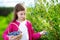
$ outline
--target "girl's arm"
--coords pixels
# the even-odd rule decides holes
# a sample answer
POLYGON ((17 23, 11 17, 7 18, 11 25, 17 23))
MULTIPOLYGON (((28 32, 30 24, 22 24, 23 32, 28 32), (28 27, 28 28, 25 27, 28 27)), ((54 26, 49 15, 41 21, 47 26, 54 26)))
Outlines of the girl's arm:
POLYGON ((33 39, 39 39, 41 36, 40 32, 35 32, 32 28, 32 33, 33 37, 32 35, 33 39))
POLYGON ((9 40, 8 33, 13 31, 13 28, 12 27, 16 26, 12 24, 11 23, 5 31, 4 30, 3 36, 4 40, 9 40))
POLYGON ((36 33, 32 27, 32 23, 30 22, 29 21, 29 25, 31 29, 33 39, 37 39, 41 37, 41 36, 40 32, 38 32, 36 33))

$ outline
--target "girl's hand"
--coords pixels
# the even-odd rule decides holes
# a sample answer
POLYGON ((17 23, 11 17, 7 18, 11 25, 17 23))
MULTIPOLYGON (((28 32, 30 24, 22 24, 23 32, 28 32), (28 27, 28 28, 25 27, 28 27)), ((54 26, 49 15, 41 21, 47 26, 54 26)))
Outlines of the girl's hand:
POLYGON ((41 35, 45 35, 46 33, 46 31, 44 30, 40 32, 41 35))
POLYGON ((18 37, 16 36, 8 36, 9 38, 9 40, 14 40, 18 37))
POLYGON ((13 40, 14 38, 14 36, 8 36, 9 38, 9 40, 13 40))

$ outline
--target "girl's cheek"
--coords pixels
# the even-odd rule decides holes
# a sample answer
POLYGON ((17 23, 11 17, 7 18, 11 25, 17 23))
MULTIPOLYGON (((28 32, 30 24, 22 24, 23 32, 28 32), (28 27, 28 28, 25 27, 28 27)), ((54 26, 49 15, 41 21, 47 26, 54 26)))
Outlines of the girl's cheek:
POLYGON ((18 17, 21 17, 21 15, 18 15, 18 17))

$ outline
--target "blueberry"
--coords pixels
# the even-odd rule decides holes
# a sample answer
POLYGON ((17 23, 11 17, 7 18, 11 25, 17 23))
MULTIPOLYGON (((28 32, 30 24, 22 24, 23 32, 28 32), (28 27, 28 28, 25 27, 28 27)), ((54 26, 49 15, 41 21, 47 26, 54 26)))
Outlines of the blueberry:
POLYGON ((20 31, 14 31, 8 34, 9 36, 14 35, 15 36, 20 34, 20 31))
POLYGON ((13 35, 13 32, 12 32, 8 34, 9 36, 13 35))
POLYGON ((18 35, 21 33, 18 31, 17 34, 18 35))
POLYGON ((16 36, 16 33, 12 34, 15 36, 16 36))
POLYGON ((47 32, 44 34, 47 35, 49 33, 47 32))

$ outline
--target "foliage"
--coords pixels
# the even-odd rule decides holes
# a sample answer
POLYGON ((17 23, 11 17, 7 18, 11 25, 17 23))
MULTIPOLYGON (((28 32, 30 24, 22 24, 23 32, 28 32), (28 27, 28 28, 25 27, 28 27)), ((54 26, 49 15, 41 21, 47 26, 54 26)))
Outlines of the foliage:
POLYGON ((27 9, 28 13, 27 11, 27 17, 26 18, 32 22, 33 26, 33 27, 37 33, 38 32, 44 30, 45 30, 49 33, 46 35, 41 37, 39 40, 60 40, 60 4, 55 4, 57 5, 51 4, 50 7, 48 2, 47 1, 46 6, 40 1, 39 5, 37 2, 36 5, 34 8, 29 8, 27 9))

